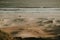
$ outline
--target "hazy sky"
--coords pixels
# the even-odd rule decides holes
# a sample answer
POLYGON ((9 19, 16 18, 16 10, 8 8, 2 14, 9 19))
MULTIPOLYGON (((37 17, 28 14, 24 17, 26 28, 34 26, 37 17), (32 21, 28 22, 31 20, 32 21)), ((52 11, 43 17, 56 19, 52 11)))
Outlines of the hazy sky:
POLYGON ((60 0, 0 0, 0 7, 35 7, 48 8, 57 8, 58 7, 59 9, 60 5, 60 0))

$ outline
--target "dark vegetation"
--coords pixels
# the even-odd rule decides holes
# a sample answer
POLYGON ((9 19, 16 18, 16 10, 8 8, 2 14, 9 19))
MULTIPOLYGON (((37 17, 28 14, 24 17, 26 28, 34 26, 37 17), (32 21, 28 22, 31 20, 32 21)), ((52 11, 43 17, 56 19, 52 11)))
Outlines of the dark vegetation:
MULTIPOLYGON (((49 38, 45 38, 39 37, 40 38, 30 37, 25 38, 19 37, 13 37, 9 34, 5 32, 0 30, 0 40, 60 40, 60 36, 57 36, 53 38, 47 37, 49 38)), ((14 31, 14 33, 15 33, 15 32, 14 31)))
POLYGON ((13 22, 22 22, 26 21, 22 18, 17 18, 19 19, 14 19, 13 22))
POLYGON ((0 30, 0 40, 14 40, 13 37, 9 34, 5 32, 0 30))
POLYGON ((42 18, 38 18, 38 21, 36 22, 39 26, 43 26, 47 24, 53 24, 54 17, 53 19, 42 18))
POLYGON ((19 40, 60 40, 60 36, 53 38, 47 37, 49 38, 40 38, 42 37, 38 38, 32 37, 24 38, 18 37, 14 37, 14 39, 19 40))
POLYGON ((18 33, 18 31, 15 31, 10 33, 13 35, 14 35, 18 33))

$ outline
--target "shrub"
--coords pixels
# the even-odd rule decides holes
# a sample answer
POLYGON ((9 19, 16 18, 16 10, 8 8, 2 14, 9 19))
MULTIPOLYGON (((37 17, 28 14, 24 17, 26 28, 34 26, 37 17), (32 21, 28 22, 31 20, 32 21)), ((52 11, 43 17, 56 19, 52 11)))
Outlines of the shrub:
POLYGON ((13 40, 13 36, 12 38, 11 35, 5 32, 0 30, 0 40, 13 40))

